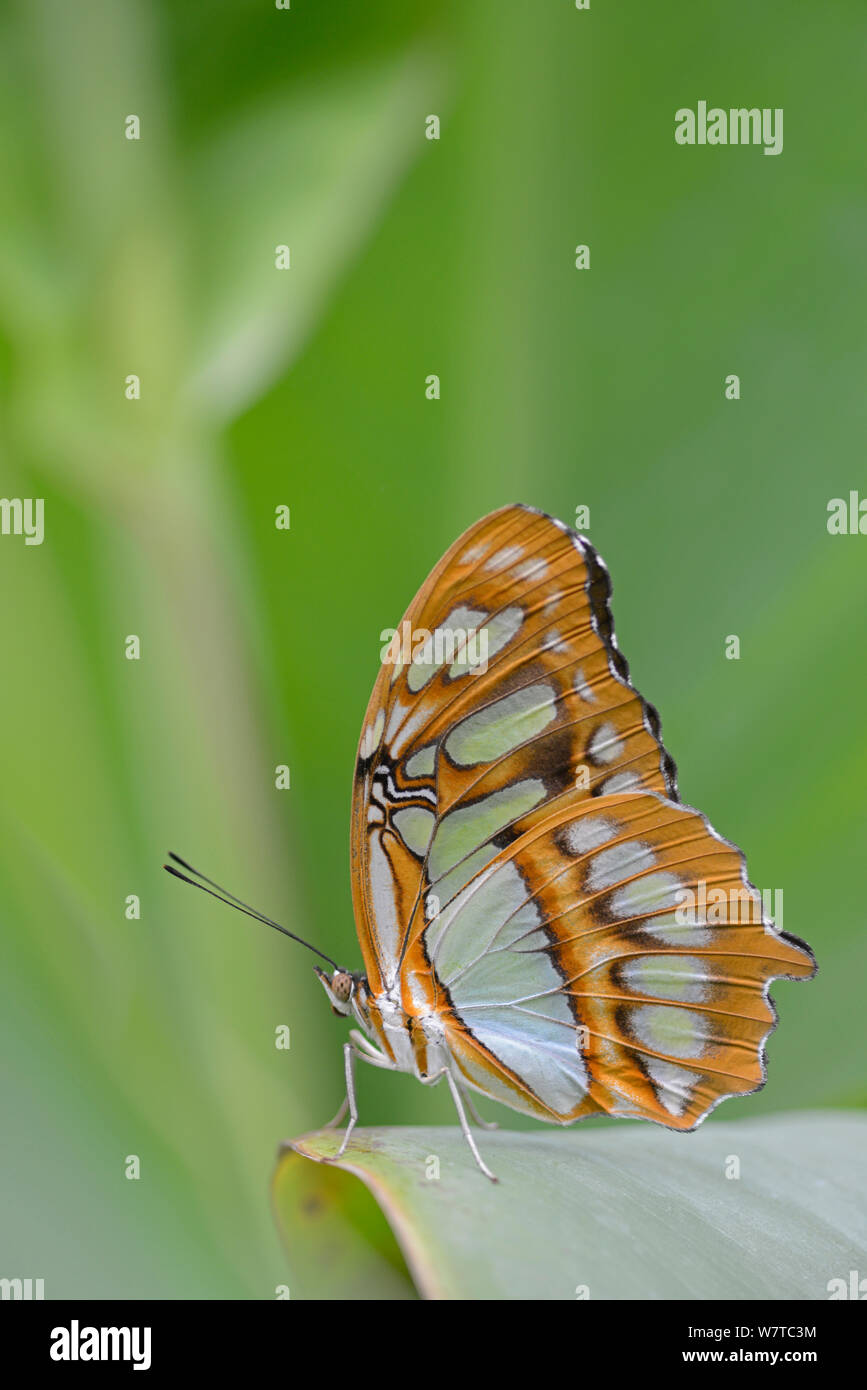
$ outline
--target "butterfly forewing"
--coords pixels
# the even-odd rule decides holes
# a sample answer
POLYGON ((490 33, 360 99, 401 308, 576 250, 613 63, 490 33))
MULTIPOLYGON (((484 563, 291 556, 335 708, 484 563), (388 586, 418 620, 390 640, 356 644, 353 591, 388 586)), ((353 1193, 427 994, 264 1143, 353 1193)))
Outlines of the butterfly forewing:
POLYGON ((661 743, 657 715, 635 690, 613 634, 607 570, 587 542, 543 514, 516 505, 490 515, 464 534, 438 564, 410 606, 377 679, 360 740, 353 807, 353 892, 359 932, 371 991, 396 990, 408 1017, 438 1014, 452 1056, 469 1084, 525 1112, 563 1122, 601 1111, 690 1128, 722 1097, 755 1089, 763 1078, 763 1043, 775 1020, 766 987, 776 975, 806 976, 815 968, 808 950, 764 921, 757 893, 747 884, 741 854, 714 833, 700 814, 678 805, 674 764, 661 743))
POLYGON ((498 511, 469 529, 438 564, 407 611, 398 632, 426 660, 406 662, 407 642, 403 640, 382 666, 363 726, 357 765, 352 837, 356 908, 368 970, 383 980, 392 976, 402 955, 412 906, 423 885, 425 856, 430 848, 430 879, 440 879, 458 847, 488 827, 500 846, 532 824, 554 801, 642 787, 676 794, 674 765, 659 741, 657 715, 629 684, 627 664, 616 647, 608 604, 608 574, 590 545, 552 519, 518 505, 498 511), (449 660, 466 632, 478 633, 475 649, 485 660, 449 660))

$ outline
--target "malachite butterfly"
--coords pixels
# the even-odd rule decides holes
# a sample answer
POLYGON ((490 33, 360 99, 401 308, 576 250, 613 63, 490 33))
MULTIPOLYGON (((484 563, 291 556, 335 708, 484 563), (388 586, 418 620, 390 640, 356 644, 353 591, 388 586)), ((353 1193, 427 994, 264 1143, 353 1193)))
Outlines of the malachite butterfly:
MULTIPOLYGON (((659 715, 635 689, 613 632, 608 571, 590 542, 558 521, 528 506, 513 504, 484 517, 457 540, 425 581, 387 645, 362 728, 352 798, 351 865, 353 901, 364 972, 316 969, 334 1011, 356 1023, 344 1047, 347 1097, 335 1123, 350 1109, 341 1154, 356 1122, 354 1062, 410 1072, 425 1084, 446 1080, 473 1156, 489 1178, 468 1122, 472 1090, 541 1120, 563 1125, 594 1115, 647 1119, 684 1132, 695 1128, 722 1099, 755 1091, 765 1082, 765 1043, 777 1020, 768 987, 775 978, 809 979, 816 967, 810 948, 765 917, 761 896, 747 878, 743 854, 678 797, 675 764, 661 742, 659 715)), ((240 909, 276 926, 173 855, 174 861, 240 909)))

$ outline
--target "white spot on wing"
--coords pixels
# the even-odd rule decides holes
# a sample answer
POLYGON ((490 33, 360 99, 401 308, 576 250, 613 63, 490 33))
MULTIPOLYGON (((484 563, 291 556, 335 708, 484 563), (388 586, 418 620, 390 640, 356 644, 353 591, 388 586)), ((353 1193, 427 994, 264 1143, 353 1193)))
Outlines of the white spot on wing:
POLYGON ((588 683, 582 668, 578 668, 575 673, 574 680, 574 688, 576 692, 583 701, 587 703, 592 703, 596 701, 596 697, 588 683))
POLYGON ((395 884, 389 861, 382 847, 379 835, 375 834, 369 838, 369 874, 370 890, 373 909, 373 928, 380 948, 379 953, 382 959, 392 965, 396 964, 397 954, 399 947, 399 934, 395 884))
POLYGON ((563 841, 568 852, 577 855, 588 852, 616 838, 619 831, 618 823, 612 819, 601 816, 586 815, 564 827, 563 841))
POLYGON ((561 653, 565 653, 569 651, 569 643, 563 640, 562 636, 558 630, 554 629, 549 634, 542 645, 543 650, 553 650, 561 653))
POLYGON ((589 747, 590 757, 598 764, 608 764, 617 760, 622 754, 624 750, 624 744, 612 723, 606 722, 598 727, 591 736, 589 747))
POLYGON ((641 781, 638 775, 632 771, 623 771, 612 775, 603 782, 600 789, 603 794, 609 795, 630 792, 641 788, 641 781))
POLYGON ((498 572, 507 568, 516 563, 521 557, 523 553, 522 547, 517 545, 505 547, 497 552, 486 561, 483 567, 488 572, 498 572))
POLYGON ((544 578, 548 570, 548 562, 541 558, 526 561, 515 569, 515 577, 522 582, 538 581, 544 578))
POLYGON ((627 879, 651 869, 656 862, 656 856, 650 845, 636 841, 626 841, 612 845, 596 853, 591 861, 587 875, 587 886, 592 891, 608 888, 620 883, 627 879))
POLYGON ((646 1058, 645 1063, 647 1071, 657 1090, 657 1097, 661 1105, 672 1115, 678 1117, 684 1114, 689 1105, 693 1088, 700 1079, 695 1073, 662 1059, 654 1058, 646 1058))
MULTIPOLYGON (((706 946, 713 940, 713 931, 707 926, 706 917, 694 908, 681 906, 679 902, 676 913, 652 918, 641 924, 641 930, 653 936, 663 944, 678 947, 706 946)), ((679 897, 683 890, 679 890, 679 897)))
POLYGON ((677 875, 667 871, 659 871, 648 874, 618 888, 611 895, 610 906, 613 913, 623 918, 641 916, 654 911, 661 911, 679 906, 682 884, 677 875))
POLYGON ((370 758, 379 746, 385 721, 385 709, 380 709, 373 723, 366 728, 361 739, 359 753, 361 758, 366 759, 370 758))

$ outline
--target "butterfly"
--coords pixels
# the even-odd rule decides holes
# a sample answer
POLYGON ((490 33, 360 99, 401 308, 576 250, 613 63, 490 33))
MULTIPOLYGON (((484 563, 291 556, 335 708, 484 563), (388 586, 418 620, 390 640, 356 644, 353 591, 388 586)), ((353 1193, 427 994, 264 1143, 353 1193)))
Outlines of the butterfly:
MULTIPOLYGON (((355 1022, 344 1048, 346 1098, 332 1125, 350 1116, 337 1156, 344 1153, 357 1120, 355 1062, 411 1073, 425 1084, 446 1082, 475 1163, 491 1180, 470 1126, 473 1091, 541 1120, 563 1125, 595 1115, 650 1120, 676 1130, 691 1131, 723 1099, 755 1091, 765 1081, 765 1043, 777 1020, 768 987, 775 978, 809 979, 817 968, 809 946, 774 926, 746 874, 744 855, 678 796, 675 764, 661 741, 659 716, 634 687, 614 634, 608 569, 587 539, 535 508, 511 504, 481 519, 459 538, 431 572, 385 647, 359 741, 352 800, 350 849, 353 905, 364 970, 314 967, 334 1012, 355 1022)), ((173 860, 235 906, 300 940, 172 855, 173 860)))

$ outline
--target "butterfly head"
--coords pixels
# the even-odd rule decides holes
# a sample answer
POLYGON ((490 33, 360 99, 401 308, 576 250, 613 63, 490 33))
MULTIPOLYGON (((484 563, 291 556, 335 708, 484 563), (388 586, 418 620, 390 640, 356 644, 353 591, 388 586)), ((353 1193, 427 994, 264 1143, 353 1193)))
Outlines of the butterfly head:
POLYGON ((331 974, 314 965, 315 971, 325 990, 334 1013, 340 1016, 346 1017, 352 1013, 352 1002, 357 986, 357 977, 348 971, 336 967, 331 974))

